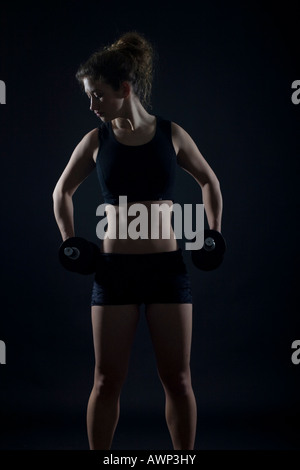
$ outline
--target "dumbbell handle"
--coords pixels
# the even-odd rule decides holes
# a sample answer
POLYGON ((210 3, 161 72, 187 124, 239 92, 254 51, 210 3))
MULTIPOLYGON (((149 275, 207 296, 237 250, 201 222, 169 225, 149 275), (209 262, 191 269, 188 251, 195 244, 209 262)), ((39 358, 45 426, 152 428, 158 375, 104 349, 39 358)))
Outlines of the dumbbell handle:
POLYGON ((204 248, 206 251, 210 251, 214 250, 216 245, 214 239, 211 237, 207 237, 204 242, 204 248))
POLYGON ((64 248, 64 255, 70 259, 75 260, 79 258, 80 254, 80 252, 78 248, 74 247, 68 247, 64 248))

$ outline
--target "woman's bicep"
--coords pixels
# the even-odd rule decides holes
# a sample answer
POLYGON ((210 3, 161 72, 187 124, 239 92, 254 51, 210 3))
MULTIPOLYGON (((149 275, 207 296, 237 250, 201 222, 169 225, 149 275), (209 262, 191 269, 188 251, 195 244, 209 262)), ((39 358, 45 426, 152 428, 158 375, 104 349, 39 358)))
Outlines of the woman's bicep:
POLYGON ((186 171, 194 177, 201 186, 203 186, 216 177, 212 169, 201 153, 196 144, 188 133, 183 128, 172 122, 172 132, 175 150, 177 154, 177 163, 186 171))
POLYGON ((72 195, 78 187, 87 177, 91 173, 95 167, 94 154, 98 145, 98 130, 94 128, 94 130, 85 135, 76 147, 73 152, 68 163, 60 177, 54 190, 72 195))

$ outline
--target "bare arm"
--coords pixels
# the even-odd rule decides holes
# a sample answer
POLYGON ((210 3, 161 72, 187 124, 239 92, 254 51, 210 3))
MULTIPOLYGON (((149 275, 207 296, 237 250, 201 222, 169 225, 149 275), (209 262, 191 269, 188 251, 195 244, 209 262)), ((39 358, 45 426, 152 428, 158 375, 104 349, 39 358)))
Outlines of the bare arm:
POLYGON ((86 135, 79 143, 74 150, 68 163, 57 183, 53 192, 53 201, 54 213, 63 241, 75 235, 74 226, 73 205, 72 196, 80 185, 92 171, 95 167, 95 156, 97 152, 99 143, 98 138, 98 129, 94 129, 86 135))
POLYGON ((193 176, 202 189, 202 198, 208 222, 210 228, 221 232, 222 206, 223 208, 222 196, 219 182, 214 172, 200 152, 197 146, 190 136, 186 131, 176 124, 172 122, 172 134, 174 147, 177 154, 177 162, 183 169, 193 176))

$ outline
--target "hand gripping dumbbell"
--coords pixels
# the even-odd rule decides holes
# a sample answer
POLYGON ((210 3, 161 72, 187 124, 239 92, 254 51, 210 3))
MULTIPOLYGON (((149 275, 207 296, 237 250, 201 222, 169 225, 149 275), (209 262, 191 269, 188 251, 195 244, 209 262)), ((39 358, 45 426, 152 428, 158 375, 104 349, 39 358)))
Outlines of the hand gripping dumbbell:
POLYGON ((215 230, 210 230, 206 229, 208 230, 204 230, 204 243, 203 247, 199 250, 192 250, 191 255, 193 264, 199 269, 206 271, 214 270, 219 267, 223 260, 226 249, 226 243, 224 238, 221 233, 215 230))
POLYGON ((76 272, 82 274, 93 274, 96 270, 97 261, 100 251, 99 247, 95 244, 84 239, 80 237, 70 237, 64 241, 61 245, 59 249, 59 260, 63 267, 69 271, 76 272))

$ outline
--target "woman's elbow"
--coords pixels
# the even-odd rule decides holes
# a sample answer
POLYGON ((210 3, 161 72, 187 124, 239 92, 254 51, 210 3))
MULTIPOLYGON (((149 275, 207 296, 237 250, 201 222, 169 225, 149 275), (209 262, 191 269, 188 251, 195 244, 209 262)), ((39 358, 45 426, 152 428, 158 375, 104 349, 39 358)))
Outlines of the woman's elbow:
POLYGON ((52 194, 52 199, 55 201, 69 197, 71 198, 74 192, 74 191, 69 189, 62 185, 58 182, 55 187, 52 194))
MULTIPOLYGON (((222 201, 222 196, 221 187, 219 179, 218 179, 215 175, 210 184, 211 192, 215 195, 214 197, 220 201, 222 201)), ((221 204, 223 203, 221 202, 220 202, 221 204)))
POLYGON ((215 174, 212 182, 213 188, 214 186, 215 191, 221 193, 221 187, 220 182, 216 175, 215 174))
POLYGON ((57 184, 54 189, 52 193, 52 197, 53 201, 56 201, 62 198, 64 193, 58 184, 57 184))
POLYGON ((200 181, 200 184, 202 188, 202 190, 205 186, 210 188, 211 189, 215 192, 217 192, 221 193, 221 189, 220 182, 215 173, 213 173, 209 175, 208 174, 206 178, 202 178, 202 181, 200 181))

